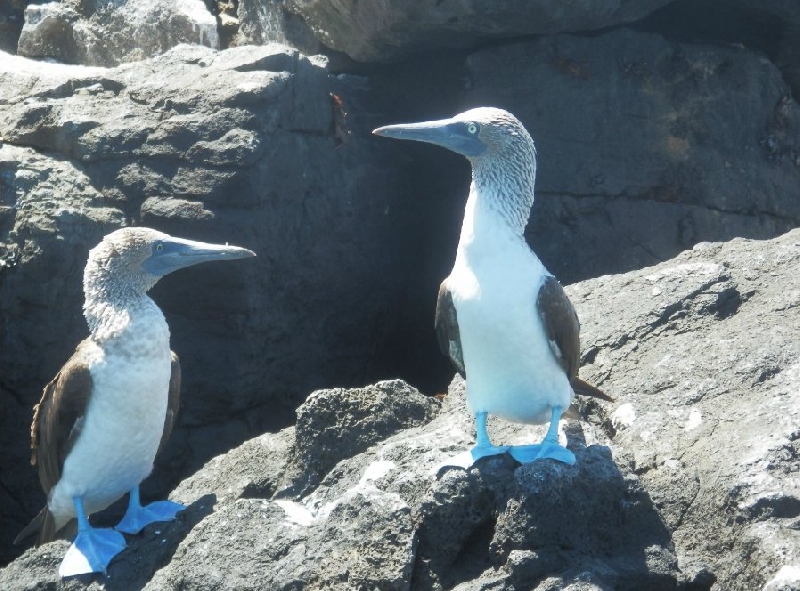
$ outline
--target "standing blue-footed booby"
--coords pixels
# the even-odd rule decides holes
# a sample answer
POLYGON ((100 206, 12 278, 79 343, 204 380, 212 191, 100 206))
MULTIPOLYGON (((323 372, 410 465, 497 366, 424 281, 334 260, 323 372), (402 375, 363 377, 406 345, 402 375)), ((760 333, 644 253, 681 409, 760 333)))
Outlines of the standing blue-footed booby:
POLYGON ((523 235, 533 203, 537 153, 531 136, 513 115, 499 108, 475 108, 445 120, 385 126, 373 131, 376 135, 425 142, 445 147, 466 157, 472 165, 472 177, 454 267, 439 289, 435 325, 440 346, 466 380, 467 402, 476 419, 477 441, 475 447, 452 462, 466 466, 482 457, 508 452, 521 463, 547 457, 572 465, 576 456, 558 443, 558 426, 562 413, 570 406, 575 392, 612 400, 604 393, 579 379, 579 323, 576 313, 559 282, 546 269, 527 244, 523 235), (500 447, 491 444, 486 429, 487 413, 515 422, 539 424, 551 420, 544 441, 535 445, 500 447))
POLYGON ((40 482, 48 497, 47 505, 16 539, 17 543, 38 532, 38 545, 56 538, 59 530, 76 518, 79 530, 60 567, 59 574, 63 576, 104 571, 111 559, 125 547, 123 533, 136 533, 151 522, 171 520, 184 506, 165 500, 142 507, 139 501, 139 484, 151 472, 156 455, 168 439, 178 411, 180 382, 179 358, 170 349, 170 331, 161 310, 146 294, 164 274, 205 261, 234 259, 255 256, 252 251, 234 246, 202 243, 176 238, 145 227, 122 228, 107 235, 89 254, 83 280, 85 300, 83 310, 91 335, 79 344, 72 356, 45 389, 35 411, 31 429, 32 464, 38 464, 40 482), (108 506, 130 491, 130 502, 125 516, 114 529, 93 528, 87 516, 108 506))

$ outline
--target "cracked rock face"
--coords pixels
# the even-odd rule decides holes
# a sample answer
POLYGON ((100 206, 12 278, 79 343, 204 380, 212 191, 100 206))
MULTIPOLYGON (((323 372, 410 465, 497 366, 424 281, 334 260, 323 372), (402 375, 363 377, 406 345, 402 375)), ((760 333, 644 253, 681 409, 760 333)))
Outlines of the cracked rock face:
MULTIPOLYGON (((175 490, 171 498, 190 504, 176 522, 150 526, 109 566, 109 577, 57 582, 55 572, 67 542, 57 542, 26 553, 0 573, 3 589, 96 589, 102 584, 152 589, 497 589, 502 590, 795 589, 800 558, 797 426, 800 422, 800 335, 796 321, 800 298, 800 230, 770 241, 735 240, 727 244, 705 243, 653 268, 583 282, 566 288, 582 320, 585 363, 580 374, 616 397, 616 403, 578 402, 579 420, 566 420, 564 432, 578 462, 572 467, 547 460, 521 466, 506 455, 484 459, 469 470, 441 467, 445 460, 470 445, 474 436, 462 379, 455 378, 443 403, 428 401, 402 381, 384 382, 367 388, 316 391, 300 411, 298 426, 254 439, 209 463, 175 490), (331 453, 316 439, 331 429, 341 429, 344 437, 363 442, 314 467, 322 479, 310 478, 307 458, 331 453)), ((537 441, 545 429, 490 420, 489 432, 497 442, 537 441)))

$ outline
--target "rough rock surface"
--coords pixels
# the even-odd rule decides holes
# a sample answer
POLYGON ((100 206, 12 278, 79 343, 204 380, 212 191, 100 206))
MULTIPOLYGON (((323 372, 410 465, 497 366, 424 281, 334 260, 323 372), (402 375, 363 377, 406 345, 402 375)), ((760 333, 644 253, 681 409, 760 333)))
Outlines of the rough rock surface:
POLYGON ((753 242, 737 239, 726 245, 703 243, 668 263, 619 277, 603 277, 576 284, 569 292, 583 319, 584 375, 615 394, 619 401, 609 418, 614 444, 631 455, 633 471, 639 475, 671 533, 683 572, 703 580, 716 576, 719 589, 799 588, 800 584, 800 488, 796 475, 800 465, 800 322, 800 231, 795 230, 771 242, 753 242))
MULTIPOLYGON (((800 493, 797 484, 800 396, 798 312, 800 305, 800 230, 771 241, 735 240, 726 244, 704 243, 670 261, 643 270, 586 281, 567 288, 583 320, 585 365, 580 373, 616 397, 616 403, 579 402, 580 421, 566 421, 565 438, 579 460, 573 468, 547 460, 521 466, 507 456, 486 459, 468 471, 440 466, 472 441, 472 421, 464 407, 464 383, 456 377, 435 419, 396 433, 384 421, 390 409, 424 405, 419 394, 399 381, 368 388, 315 393, 298 415, 319 419, 255 439, 216 459, 173 491, 172 498, 191 504, 175 523, 148 527, 110 567, 109 576, 58 581, 54 573, 67 544, 60 541, 29 552, 0 572, 0 586, 10 590, 39 588, 68 589, 194 589, 497 589, 501 590, 792 589, 798 586, 800 493), (296 483, 307 481, 301 457, 329 427, 348 422, 317 401, 377 410, 358 421, 360 434, 370 433, 371 447, 335 463, 319 483, 299 494, 296 483)), ((544 427, 524 427, 492 420, 488 428, 497 442, 512 443, 540 438, 544 427)))
POLYGON ((105 0, 68 0, 63 2, 50 2, 28 5, 25 11, 25 23, 20 34, 17 49, 19 55, 38 58, 55 58, 60 62, 104 66, 113 66, 125 62, 137 61, 157 55, 182 43, 194 43, 219 49, 219 37, 216 20, 201 0, 116 0, 112 2, 105 0))
POLYGON ((490 39, 601 29, 637 20, 666 4, 670 0, 582 0, 565 4, 548 0, 518 0, 500 3, 477 0, 446 2, 431 0, 376 0, 368 3, 355 0, 290 0, 287 5, 310 25, 322 43, 361 62, 388 61, 438 48, 469 47, 490 39))
POLYGON ((169 479, 269 427, 288 424, 296 405, 310 391, 327 385, 363 383, 374 376, 373 364, 394 324, 388 313, 404 295, 398 283, 404 274, 397 244, 406 222, 381 155, 384 148, 367 134, 376 124, 365 112, 346 120, 358 133, 346 134, 331 93, 358 107, 367 92, 356 77, 330 77, 322 58, 307 58, 284 46, 244 47, 222 52, 184 45, 154 59, 107 69, 32 62, 18 56, 0 55, 0 226, 0 361, 2 464, 2 538, 11 538, 44 501, 26 448, 31 410, 44 386, 87 332, 81 313, 81 281, 87 253, 105 233, 124 224, 143 224, 193 239, 241 244, 258 253, 251 265, 212 265, 167 276, 151 293, 167 317, 184 372, 183 397, 179 426, 156 474, 169 479))

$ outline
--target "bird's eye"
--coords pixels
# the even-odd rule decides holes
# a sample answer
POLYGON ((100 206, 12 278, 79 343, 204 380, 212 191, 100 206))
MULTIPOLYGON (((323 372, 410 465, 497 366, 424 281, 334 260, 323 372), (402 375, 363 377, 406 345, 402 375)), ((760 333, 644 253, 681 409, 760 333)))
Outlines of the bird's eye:
POLYGON ((473 123, 468 123, 466 128, 469 134, 473 135, 477 134, 478 130, 479 129, 477 124, 473 123))
POLYGON ((155 244, 155 250, 156 252, 160 252, 163 251, 164 247, 163 243, 159 242, 155 244))

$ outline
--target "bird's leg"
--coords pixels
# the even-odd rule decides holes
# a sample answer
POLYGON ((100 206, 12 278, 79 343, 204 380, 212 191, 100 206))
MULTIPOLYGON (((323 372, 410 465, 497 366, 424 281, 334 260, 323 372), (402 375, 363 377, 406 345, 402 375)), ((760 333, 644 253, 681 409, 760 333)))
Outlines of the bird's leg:
POLYGON ((476 447, 480 448, 483 447, 491 447, 491 442, 487 430, 488 412, 479 412, 475 413, 476 429, 476 447))
POLYGON ((78 496, 73 498, 78 524, 78 532, 75 539, 66 554, 59 568, 59 575, 63 577, 96 572, 106 573, 106 568, 112 559, 125 548, 126 544, 124 537, 120 533, 109 528, 93 528, 90 524, 84 508, 82 498, 78 496))
POLYGON ((475 412, 476 430, 476 444, 470 452, 473 462, 483 457, 505 453, 509 449, 506 445, 500 447, 492 445, 487 432, 487 424, 488 412, 475 412))
POLYGON ((182 504, 170 501, 156 501, 144 507, 140 504, 139 485, 130 490, 130 498, 128 508, 122 519, 115 527, 116 530, 131 534, 135 534, 139 532, 146 526, 154 522, 169 521, 174 519, 177 513, 186 508, 182 504))
POLYGON ((571 465, 575 463, 576 459, 573 453, 558 443, 558 429, 559 423, 563 410, 561 406, 553 406, 551 410, 551 420, 546 434, 541 444, 528 445, 524 446, 513 446, 509 449, 509 453, 519 462, 524 463, 539 459, 553 459, 571 465))
POLYGON ((442 468, 447 467, 458 467, 467 469, 475 463, 478 459, 488 456, 501 454, 507 451, 508 447, 501 447, 493 446, 489 438, 486 427, 487 419, 487 412, 476 412, 475 416, 477 436, 476 437, 476 444, 471 450, 465 451, 435 466, 433 472, 436 473, 442 468))

